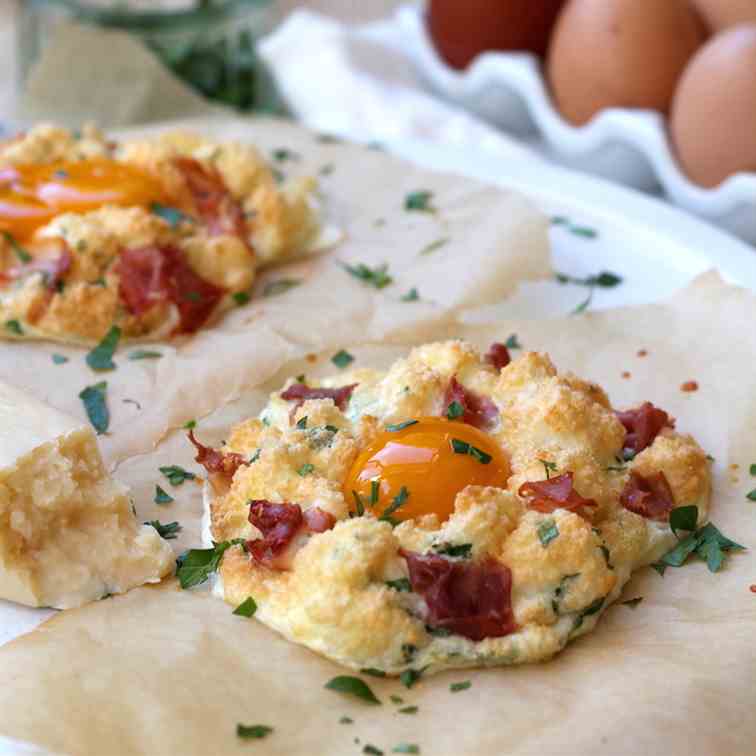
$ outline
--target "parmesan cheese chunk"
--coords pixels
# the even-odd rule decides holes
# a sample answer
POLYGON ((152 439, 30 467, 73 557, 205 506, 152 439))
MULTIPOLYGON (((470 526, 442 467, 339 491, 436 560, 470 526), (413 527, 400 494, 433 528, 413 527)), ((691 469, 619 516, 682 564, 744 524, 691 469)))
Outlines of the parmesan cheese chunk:
POLYGON ((121 593, 146 582, 157 582, 174 568, 173 551, 151 526, 139 524, 134 516, 127 488, 107 475, 92 429, 6 384, 0 383, 0 597, 34 607, 72 608, 113 593, 121 593))

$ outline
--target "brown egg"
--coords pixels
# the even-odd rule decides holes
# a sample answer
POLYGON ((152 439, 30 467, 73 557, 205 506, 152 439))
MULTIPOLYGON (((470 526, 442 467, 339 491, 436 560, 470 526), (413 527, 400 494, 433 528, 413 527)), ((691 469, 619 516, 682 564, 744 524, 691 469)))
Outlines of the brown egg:
POLYGON ((566 119, 576 125, 583 125, 601 110, 613 107, 654 109, 666 113, 669 108, 677 82, 686 64, 704 39, 703 25, 688 0, 570 0, 557 21, 547 57, 547 74, 557 107, 566 119))
POLYGON ((670 121, 671 137, 684 172, 695 182, 706 187, 714 187, 736 172, 756 172, 756 23, 733 28, 712 38, 691 61, 681 80, 673 103, 670 121))
POLYGON ((692 0, 709 30, 716 33, 732 26, 743 23, 756 22, 756 0, 692 0))
POLYGON ((427 15, 428 30, 438 52, 451 66, 460 69, 465 68, 479 54, 487 50, 514 51, 528 51, 541 55, 545 54, 550 34, 559 11, 566 0, 430 0, 427 15))

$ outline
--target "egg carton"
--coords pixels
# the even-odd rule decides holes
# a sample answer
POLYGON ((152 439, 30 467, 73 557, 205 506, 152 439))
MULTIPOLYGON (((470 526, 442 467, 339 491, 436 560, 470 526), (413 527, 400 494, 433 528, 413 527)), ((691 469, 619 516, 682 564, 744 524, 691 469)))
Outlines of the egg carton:
POLYGON ((492 52, 481 54, 465 72, 450 68, 438 55, 427 32, 422 7, 406 6, 398 10, 396 18, 406 41, 406 50, 410 53, 427 85, 437 94, 513 135, 526 139, 540 137, 549 156, 563 165, 647 192, 663 191, 669 200, 688 211, 722 227, 752 244, 756 244, 756 173, 738 173, 716 188, 706 189, 691 182, 682 172, 674 156, 668 137, 665 118, 656 111, 629 109, 606 109, 585 126, 575 127, 562 118, 551 101, 539 59, 533 54, 492 52))

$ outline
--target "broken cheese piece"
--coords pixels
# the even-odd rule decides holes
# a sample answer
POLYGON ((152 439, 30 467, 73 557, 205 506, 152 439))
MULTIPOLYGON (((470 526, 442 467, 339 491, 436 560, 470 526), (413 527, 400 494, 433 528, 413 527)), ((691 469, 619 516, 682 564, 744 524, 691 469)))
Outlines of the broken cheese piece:
POLYGON ((44 404, 13 387, 0 382, 0 598, 35 607, 72 608, 113 593, 121 593, 148 582, 159 582, 175 565, 173 551, 152 526, 137 523, 126 487, 107 475, 92 428, 44 404))

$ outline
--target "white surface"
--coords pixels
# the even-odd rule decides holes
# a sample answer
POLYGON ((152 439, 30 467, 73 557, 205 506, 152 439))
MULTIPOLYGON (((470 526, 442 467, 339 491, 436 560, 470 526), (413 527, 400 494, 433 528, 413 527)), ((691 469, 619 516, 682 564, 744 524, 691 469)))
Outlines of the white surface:
MULTIPOLYGON (((756 253, 750 246, 659 201, 601 180, 552 167, 539 160, 523 161, 495 161, 489 153, 448 149, 428 143, 406 141, 392 144, 391 151, 434 169, 459 173, 518 190, 528 195, 549 215, 569 217, 573 222, 596 229, 598 238, 588 239, 573 235, 562 227, 552 227, 554 268, 574 276, 584 276, 607 270, 623 275, 624 283, 613 289, 596 291, 592 307, 597 308, 652 302, 667 297, 704 271, 717 267, 727 279, 756 291, 756 253)), ((576 286, 561 286, 552 281, 524 285, 516 296, 502 305, 488 309, 487 315, 537 318, 568 313, 585 298, 586 289, 576 286)), ((48 610, 31 610, 0 601, 0 645, 32 629, 52 613, 48 610)))
POLYGON ((607 109, 585 126, 577 128, 564 121, 552 105, 537 58, 530 54, 493 52, 481 55, 467 70, 460 72, 449 67, 437 55, 426 32, 421 10, 410 5, 398 10, 394 23, 403 31, 403 46, 412 56, 430 89, 450 103, 460 106, 487 122, 521 137, 541 135, 551 156, 566 165, 647 191, 655 189, 659 184, 674 203, 756 244, 756 173, 737 174, 715 189, 704 189, 692 183, 680 170, 667 138, 664 118, 656 112, 624 109, 607 109))

